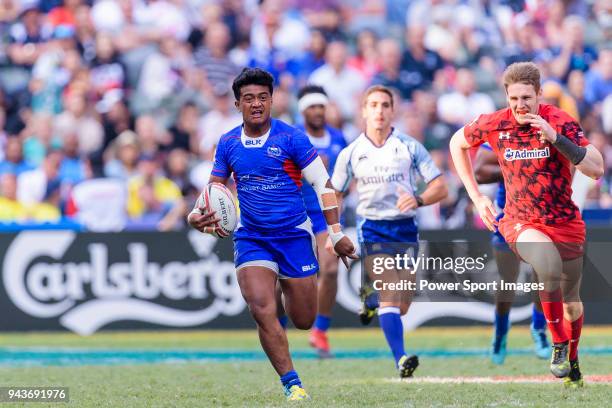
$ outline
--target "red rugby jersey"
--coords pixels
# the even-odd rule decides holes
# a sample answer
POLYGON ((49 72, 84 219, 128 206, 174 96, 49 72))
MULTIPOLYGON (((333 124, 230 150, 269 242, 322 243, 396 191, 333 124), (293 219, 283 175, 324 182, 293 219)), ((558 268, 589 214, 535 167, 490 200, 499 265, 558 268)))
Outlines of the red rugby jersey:
MULTIPOLYGON (((566 222, 580 216, 579 210, 571 199, 572 192, 571 185, 572 179, 569 160, 548 142, 539 142, 539 130, 528 125, 519 125, 509 107, 490 114, 483 114, 464 127, 464 136, 473 147, 488 142, 497 156, 502 172, 506 188, 506 205, 504 211, 507 215, 515 219, 548 224, 557 224, 566 222)), ((560 134, 564 135, 579 146, 589 145, 578 122, 560 109, 552 105, 540 104, 538 114, 544 119, 560 134)))

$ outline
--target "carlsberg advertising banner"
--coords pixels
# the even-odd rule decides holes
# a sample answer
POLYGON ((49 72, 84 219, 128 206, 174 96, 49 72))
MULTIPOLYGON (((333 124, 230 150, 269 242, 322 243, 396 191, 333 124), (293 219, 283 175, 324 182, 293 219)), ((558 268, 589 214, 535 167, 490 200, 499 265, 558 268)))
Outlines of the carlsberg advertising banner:
MULTIPOLYGON (((231 239, 222 240, 194 231, 163 233, 124 233, 100 234, 58 230, 54 231, 26 231, 15 234, 0 234, 1 261, 0 308, 0 331, 68 330, 85 336, 100 330, 127 329, 160 329, 245 328, 254 326, 240 292, 233 262, 233 247, 231 239)), ((523 263, 517 282, 505 281, 499 277, 490 243, 490 235, 484 231, 440 231, 422 233, 420 247, 406 249, 400 243, 398 252, 383 258, 354 262, 349 271, 339 263, 337 304, 333 316, 335 327, 360 326, 356 312, 360 308, 359 289, 365 280, 376 287, 411 291, 413 303, 404 320, 405 329, 410 329, 423 324, 462 324, 492 322, 495 291, 500 289, 516 291, 515 302, 511 315, 512 321, 521 321, 531 316, 531 302, 537 295, 538 286, 529 267, 523 263), (389 268, 406 268, 417 272, 398 282, 386 282, 384 272, 389 268)), ((596 311, 610 309, 612 298, 611 282, 612 246, 604 240, 612 236, 611 230, 590 231, 581 293, 590 323, 612 323, 610 314, 596 311)))

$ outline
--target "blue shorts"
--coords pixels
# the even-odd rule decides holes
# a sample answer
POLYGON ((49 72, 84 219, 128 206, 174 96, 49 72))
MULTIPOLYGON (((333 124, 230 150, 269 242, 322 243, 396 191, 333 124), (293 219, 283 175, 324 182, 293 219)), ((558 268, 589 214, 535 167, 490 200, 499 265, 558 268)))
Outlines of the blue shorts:
POLYGON ((312 223, 312 229, 314 234, 317 235, 322 232, 327 232, 327 224, 324 216, 322 212, 317 205, 316 210, 310 209, 307 208, 307 214, 310 219, 312 223))
MULTIPOLYGON (((491 239, 491 243, 494 248, 499 251, 511 251, 511 249, 502 235, 496 227, 496 231, 492 233, 491 239)), ((496 221, 500 222, 498 221, 505 215, 501 211, 496 218, 496 221)))
POLYGON ((305 222, 289 230, 273 233, 269 233, 247 230, 241 226, 234 234, 234 259, 237 270, 247 266, 261 266, 275 271, 281 278, 302 278, 317 274, 319 267, 316 255, 316 243, 310 223, 307 219, 305 222))
POLYGON ((412 250, 415 257, 418 249, 418 228, 413 217, 399 220, 371 220, 363 219, 358 222, 358 239, 364 256, 383 253, 392 255, 405 253, 412 250))

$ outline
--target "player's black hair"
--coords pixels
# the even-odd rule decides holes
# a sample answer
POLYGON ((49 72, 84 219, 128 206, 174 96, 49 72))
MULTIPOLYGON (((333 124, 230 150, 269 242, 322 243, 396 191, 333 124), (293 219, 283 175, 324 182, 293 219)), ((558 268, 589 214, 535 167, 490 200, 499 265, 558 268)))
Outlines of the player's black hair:
POLYGON ((232 89, 236 100, 239 100, 241 88, 248 85, 258 85, 267 86, 272 96, 274 79, 270 73, 260 68, 244 68, 240 74, 235 78, 232 84, 232 89))
POLYGON ((325 94, 323 95, 328 96, 323 87, 316 85, 308 84, 310 85, 306 85, 299 90, 298 95, 298 100, 302 98, 304 96, 308 94, 314 93, 318 93, 325 94))

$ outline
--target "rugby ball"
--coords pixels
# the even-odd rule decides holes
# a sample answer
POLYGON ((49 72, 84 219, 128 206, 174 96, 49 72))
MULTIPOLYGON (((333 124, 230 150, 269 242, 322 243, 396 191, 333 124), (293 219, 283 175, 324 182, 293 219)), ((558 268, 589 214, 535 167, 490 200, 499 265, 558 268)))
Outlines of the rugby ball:
POLYGON ((216 218, 221 219, 216 225, 228 234, 232 233, 235 229, 237 225, 237 211, 235 202, 232 194, 228 188, 222 184, 218 183, 211 183, 206 186, 198 199, 198 203, 197 204, 199 208, 205 208, 216 212, 216 218))

